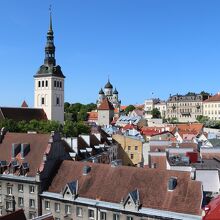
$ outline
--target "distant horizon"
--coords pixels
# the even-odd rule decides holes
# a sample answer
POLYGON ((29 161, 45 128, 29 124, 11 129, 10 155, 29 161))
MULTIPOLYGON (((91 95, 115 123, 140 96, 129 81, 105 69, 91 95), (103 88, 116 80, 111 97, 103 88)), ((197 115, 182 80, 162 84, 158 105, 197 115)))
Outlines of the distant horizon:
POLYGON ((53 25, 55 40, 57 64, 61 66, 65 77, 65 102, 74 103, 78 102, 83 104, 96 103, 99 90, 104 87, 109 77, 113 86, 117 88, 122 105, 137 104, 143 104, 146 99, 155 98, 159 98, 166 101, 170 94, 185 94, 189 92, 199 93, 204 90, 215 95, 220 89, 218 80, 220 71, 220 2, 216 0, 209 2, 202 0, 182 0, 178 1, 172 0, 165 1, 161 0, 119 1, 115 0, 109 1, 94 0, 93 2, 63 0, 62 3, 55 0, 23 1, 18 3, 14 0, 0 2, 0 23, 2 32, 0 38, 1 81, 0 106, 11 107, 20 107, 23 101, 27 102, 28 106, 33 107, 34 97, 34 81, 33 76, 44 60, 44 49, 49 22, 49 5, 52 4, 53 25))

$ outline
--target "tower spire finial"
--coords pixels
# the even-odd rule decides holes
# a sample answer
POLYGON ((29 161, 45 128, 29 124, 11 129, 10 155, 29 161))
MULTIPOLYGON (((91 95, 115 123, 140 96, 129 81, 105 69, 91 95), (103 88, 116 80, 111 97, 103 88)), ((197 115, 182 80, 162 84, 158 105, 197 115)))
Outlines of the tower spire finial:
POLYGON ((50 5, 49 8, 50 16, 50 20, 49 31, 52 31, 52 5, 50 5))

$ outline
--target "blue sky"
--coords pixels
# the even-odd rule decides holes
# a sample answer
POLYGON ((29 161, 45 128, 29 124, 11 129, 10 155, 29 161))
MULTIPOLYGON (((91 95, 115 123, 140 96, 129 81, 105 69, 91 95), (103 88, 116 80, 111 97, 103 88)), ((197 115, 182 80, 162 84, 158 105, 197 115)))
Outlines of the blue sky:
POLYGON ((1 79, 0 106, 20 106, 22 101, 26 100, 29 106, 33 106, 34 91, 33 76, 43 62, 44 56, 44 48, 46 40, 46 33, 48 29, 49 15, 48 8, 52 3, 57 63, 62 67, 63 72, 66 76, 65 93, 65 101, 86 103, 95 102, 100 87, 105 85, 109 74, 113 85, 117 87, 122 104, 131 104, 142 103, 154 93, 154 97, 168 98, 169 94, 184 93, 190 91, 199 92, 203 90, 215 93, 220 90, 220 0, 214 0, 87 0, 0 0, 0 61, 1 67, 0 71, 1 79))

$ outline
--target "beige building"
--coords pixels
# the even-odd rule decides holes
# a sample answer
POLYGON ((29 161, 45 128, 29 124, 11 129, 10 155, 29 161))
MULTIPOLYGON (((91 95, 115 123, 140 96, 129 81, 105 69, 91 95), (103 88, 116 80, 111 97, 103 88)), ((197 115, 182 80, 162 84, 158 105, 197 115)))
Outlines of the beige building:
POLYGON ((111 102, 106 98, 101 102, 101 103, 99 107, 98 108, 98 125, 102 126, 109 125, 110 125, 113 119, 114 115, 114 108, 111 102))
POLYGON ((179 122, 195 122, 197 117, 198 116, 203 114, 203 101, 207 99, 209 97, 199 94, 190 93, 186 95, 178 95, 178 94, 170 97, 167 102, 167 107, 166 118, 169 119, 175 118, 179 122))
POLYGON ((123 159, 122 160, 122 164, 124 165, 133 166, 138 166, 142 164, 143 160, 143 140, 142 140, 139 138, 128 136, 120 135, 116 134, 118 135, 113 135, 113 140, 117 142, 119 145, 119 158, 123 159))
POLYGON ((220 93, 217 93, 217 94, 211 97, 204 101, 203 106, 203 116, 206 116, 210 118, 208 119, 216 120, 220 120, 220 93))

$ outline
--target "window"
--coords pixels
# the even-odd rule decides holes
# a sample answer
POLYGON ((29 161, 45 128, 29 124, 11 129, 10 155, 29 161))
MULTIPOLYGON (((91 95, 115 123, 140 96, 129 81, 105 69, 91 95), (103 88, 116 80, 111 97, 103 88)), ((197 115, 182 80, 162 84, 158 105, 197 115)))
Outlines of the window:
POLYGON ((60 103, 60 101, 58 97, 56 99, 56 105, 59 105, 60 103))
POLYGON ((60 204, 59 203, 55 203, 55 212, 60 212, 60 204))
POLYGON ((130 158, 133 159, 134 159, 134 155, 132 154, 130 154, 130 158))
POLYGON ((54 87, 58 86, 57 85, 56 81, 54 81, 54 87))
POLYGON ((81 207, 77 207, 76 212, 77 212, 77 216, 82 217, 82 215, 83 211, 81 207))
POLYGON ((106 212, 100 212, 100 220, 106 220, 106 212))
POLYGON ((34 199, 30 199, 29 202, 29 207, 31 208, 35 208, 35 200, 34 199))
POLYGON ((35 191, 35 186, 29 186, 29 191, 30 193, 34 193, 35 191))
POLYGON ((45 103, 45 101, 43 97, 41 99, 41 104, 44 105, 45 103))
POLYGON ((29 219, 32 219, 36 217, 35 214, 36 213, 30 212, 29 213, 29 219))
POLYGON ((23 192, 23 184, 18 184, 18 190, 19 192, 23 192))
POLYGON ((12 195, 12 186, 7 186, 7 195, 12 195))
POLYGON ((119 214, 114 213, 113 216, 113 220, 120 220, 120 218, 119 214))
POLYGON ((46 80, 45 85, 46 83, 46 87, 48 87, 48 80, 46 80))
POLYGON ((45 208, 46 210, 50 210, 50 202, 49 201, 45 201, 45 208))
POLYGON ((88 216, 90 219, 94 219, 94 210, 90 209, 88 211, 88 216))
POLYGON ((138 150, 138 146, 135 146, 135 150, 138 150))
POLYGON ((38 87, 41 87, 41 83, 42 82, 38 81, 38 87))
POLYGON ((44 81, 42 81, 42 87, 44 87, 44 81))
POLYGON ((6 201, 6 210, 13 210, 12 202, 8 201, 6 201))
POLYGON ((60 82, 60 88, 62 88, 62 82, 60 82))
POLYGON ((60 220, 60 218, 55 217, 55 220, 60 220))
POLYGON ((131 146, 128 146, 128 150, 131 150, 131 146))
POLYGON ((65 213, 67 214, 71 214, 71 209, 70 205, 65 205, 65 213))
POLYGON ((133 217, 129 216, 127 216, 127 220, 133 220, 133 217))
POLYGON ((24 198, 20 197, 18 197, 18 205, 19 207, 23 207, 24 203, 24 198))

